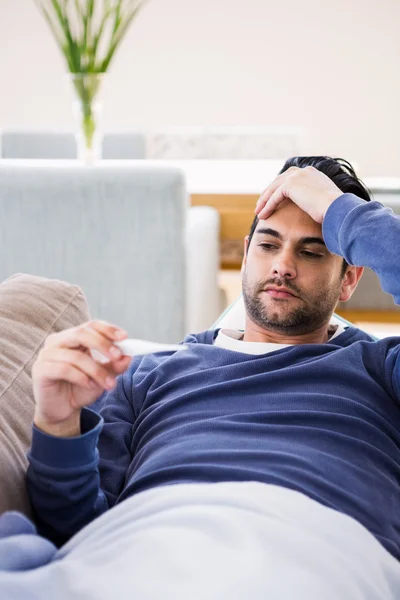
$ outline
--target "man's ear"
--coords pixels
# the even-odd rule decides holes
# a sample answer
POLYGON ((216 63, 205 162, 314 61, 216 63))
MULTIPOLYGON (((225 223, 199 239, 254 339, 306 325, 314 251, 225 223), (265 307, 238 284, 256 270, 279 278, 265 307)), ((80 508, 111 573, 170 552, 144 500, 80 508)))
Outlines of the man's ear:
POLYGON ((247 259, 247 255, 249 244, 249 236, 246 236, 244 239, 244 253, 241 268, 242 275, 246 264, 247 259))
POLYGON ((364 271, 364 267, 348 266, 342 282, 342 290, 338 301, 345 302, 350 299, 357 286, 360 279, 364 271))

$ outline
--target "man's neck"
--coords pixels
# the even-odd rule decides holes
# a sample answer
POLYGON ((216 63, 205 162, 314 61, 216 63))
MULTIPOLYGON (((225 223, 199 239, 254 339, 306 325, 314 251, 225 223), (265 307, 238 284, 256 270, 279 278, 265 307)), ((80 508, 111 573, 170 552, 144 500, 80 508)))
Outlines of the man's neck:
POLYGON ((311 332, 297 335, 286 334, 274 331, 268 331, 255 324, 247 318, 243 341, 248 342, 277 343, 275 344, 299 344, 322 343, 326 343, 337 329, 337 327, 333 326, 328 323, 324 323, 320 328, 311 332))

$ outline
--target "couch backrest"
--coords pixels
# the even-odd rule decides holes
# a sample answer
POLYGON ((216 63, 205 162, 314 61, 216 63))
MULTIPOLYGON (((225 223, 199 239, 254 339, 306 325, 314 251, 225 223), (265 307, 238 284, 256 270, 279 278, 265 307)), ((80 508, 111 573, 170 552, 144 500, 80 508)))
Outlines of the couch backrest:
POLYGON ((54 162, 54 166, 0 165, 0 281, 18 272, 62 280, 80 286, 85 292, 93 317, 108 320, 127 329, 131 337, 141 337, 168 342, 180 341, 185 333, 186 298, 185 293, 185 251, 184 247, 185 225, 188 202, 183 173, 172 166, 156 166, 139 160, 137 165, 122 166, 113 164, 84 167, 78 164, 54 162))

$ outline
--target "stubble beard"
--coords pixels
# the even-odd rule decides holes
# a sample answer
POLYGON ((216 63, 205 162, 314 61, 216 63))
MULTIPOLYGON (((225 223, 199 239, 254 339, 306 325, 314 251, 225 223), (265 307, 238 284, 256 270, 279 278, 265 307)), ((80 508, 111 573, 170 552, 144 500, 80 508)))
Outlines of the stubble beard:
MULTIPOLYGON (((250 285, 245 271, 242 286, 243 298, 247 314, 255 324, 268 331, 274 331, 288 335, 299 335, 312 332, 322 326, 324 322, 328 322, 337 304, 340 293, 340 288, 318 289, 311 301, 305 300, 303 296, 295 300, 296 306, 290 308, 291 299, 280 299, 274 300, 266 295, 265 289, 267 285, 273 285, 279 287, 279 283, 273 282, 266 282, 250 285), (278 308, 272 307, 275 301, 278 308)), ((291 289, 291 285, 282 281, 281 285, 291 289)))

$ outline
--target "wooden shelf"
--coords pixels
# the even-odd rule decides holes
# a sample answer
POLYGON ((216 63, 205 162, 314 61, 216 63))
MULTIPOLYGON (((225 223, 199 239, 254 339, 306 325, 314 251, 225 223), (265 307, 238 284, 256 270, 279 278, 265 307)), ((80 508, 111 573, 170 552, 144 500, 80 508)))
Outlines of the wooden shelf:
POLYGON ((389 323, 400 324, 400 311, 389 311, 367 310, 343 310, 341 309, 336 311, 339 315, 348 320, 354 323, 360 322, 377 323, 389 323))
POLYGON ((258 196, 253 194, 192 194, 190 203, 194 206, 212 206, 218 210, 220 217, 221 266, 223 269, 240 269, 244 250, 244 238, 248 235, 255 216, 254 211, 258 196))

